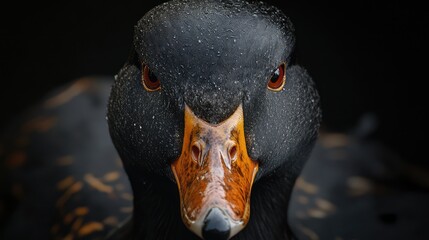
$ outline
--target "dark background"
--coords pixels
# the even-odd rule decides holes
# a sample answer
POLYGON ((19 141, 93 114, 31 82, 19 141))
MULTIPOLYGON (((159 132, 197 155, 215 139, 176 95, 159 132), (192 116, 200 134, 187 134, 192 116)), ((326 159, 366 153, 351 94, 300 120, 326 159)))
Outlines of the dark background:
MULTIPOLYGON (((427 62, 423 48, 427 43, 429 26, 427 10, 410 2, 392 1, 386 2, 366 1, 344 1, 340 4, 323 1, 267 1, 282 8, 295 24, 297 40, 297 63, 307 68, 315 80, 321 95, 324 114, 323 126, 335 131, 345 131, 354 126, 362 115, 368 113, 374 114, 378 119, 379 127, 374 136, 405 158, 423 163, 420 152, 425 146, 427 125, 423 117, 428 111, 426 96, 427 62)), ((19 113, 38 101, 43 95, 61 85, 81 77, 91 75, 115 75, 127 58, 131 45, 134 25, 146 11, 162 1, 133 1, 109 2, 96 0, 92 1, 67 1, 63 3, 19 2, 1 7, 0 50, 0 115, 0 127, 5 127, 19 113)))

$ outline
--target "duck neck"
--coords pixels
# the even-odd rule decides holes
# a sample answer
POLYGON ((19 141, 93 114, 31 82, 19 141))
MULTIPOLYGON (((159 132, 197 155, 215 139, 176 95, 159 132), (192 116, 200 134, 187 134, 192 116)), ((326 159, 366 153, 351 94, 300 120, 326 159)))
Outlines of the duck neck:
MULTIPOLYGON (((130 226, 128 234, 124 234, 122 239, 171 240, 176 239, 201 240, 186 228, 181 219, 179 194, 176 186, 170 181, 159 178, 148 181, 143 184, 133 186, 135 195, 133 219, 126 225, 130 226)), ((231 239, 233 240, 270 239, 288 239, 289 233, 287 223, 287 209, 292 185, 288 179, 280 174, 273 174, 260 180, 253 185, 251 204, 251 216, 248 224, 244 230, 231 239)))
POLYGON ((155 177, 140 185, 133 184, 134 196, 135 196, 134 205, 132 236, 127 239, 164 240, 172 240, 181 239, 198 240, 200 239, 188 230, 183 223, 181 218, 179 193, 176 185, 168 179, 155 177))

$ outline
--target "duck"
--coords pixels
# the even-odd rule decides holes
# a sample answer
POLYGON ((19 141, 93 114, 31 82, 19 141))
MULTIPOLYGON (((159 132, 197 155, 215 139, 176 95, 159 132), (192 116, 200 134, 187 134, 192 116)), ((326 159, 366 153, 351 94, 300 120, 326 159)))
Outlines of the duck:
MULTIPOLYGON (((15 151, 3 151, 11 178, 6 180, 15 197, 28 196, 23 200, 26 204, 14 207, 21 211, 6 214, 10 219, 32 214, 34 220, 42 214, 48 215, 42 223, 51 227, 31 227, 29 221, 8 221, 5 235, 24 234, 19 229, 36 229, 44 238, 75 239, 166 239, 244 240, 249 239, 290 239, 294 237, 288 225, 288 207, 294 183, 309 156, 316 141, 321 119, 320 99, 315 83, 305 69, 294 62, 293 53, 295 43, 294 28, 290 19, 279 8, 260 2, 204 0, 173 0, 160 5, 147 12, 135 27, 131 55, 113 80, 83 79, 46 98, 34 113, 32 120, 19 127, 24 137, 13 142, 21 144, 15 151), (28 212, 29 206, 41 211, 28 212)), ((1 149, 15 149, 4 145, 1 149)))

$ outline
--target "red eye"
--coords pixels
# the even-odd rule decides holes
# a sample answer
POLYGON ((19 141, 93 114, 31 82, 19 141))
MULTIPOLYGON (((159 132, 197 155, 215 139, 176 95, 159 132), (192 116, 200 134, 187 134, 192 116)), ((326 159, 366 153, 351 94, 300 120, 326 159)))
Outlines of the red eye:
POLYGON ((267 85, 268 89, 272 90, 273 91, 281 91, 286 81, 286 77, 285 72, 286 65, 287 64, 283 63, 276 69, 269 80, 267 85))
POLYGON ((161 85, 160 81, 155 74, 151 71, 147 65, 143 65, 142 83, 144 87, 147 91, 157 91, 161 89, 161 85))

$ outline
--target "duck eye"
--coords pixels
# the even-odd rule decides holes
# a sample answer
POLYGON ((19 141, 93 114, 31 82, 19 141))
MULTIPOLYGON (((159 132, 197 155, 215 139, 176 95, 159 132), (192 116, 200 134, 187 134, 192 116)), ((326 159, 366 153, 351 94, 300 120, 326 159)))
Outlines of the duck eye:
POLYGON ((161 85, 160 81, 155 74, 151 71, 147 65, 143 65, 142 83, 144 87, 146 90, 151 92, 160 90, 161 89, 161 85))
POLYGON ((285 72, 286 64, 284 63, 282 63, 274 72, 271 76, 269 80, 267 85, 268 89, 272 90, 273 91, 281 91, 286 81, 286 77, 285 72))

